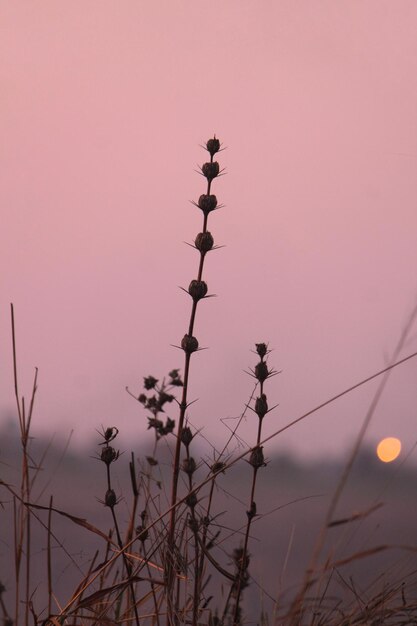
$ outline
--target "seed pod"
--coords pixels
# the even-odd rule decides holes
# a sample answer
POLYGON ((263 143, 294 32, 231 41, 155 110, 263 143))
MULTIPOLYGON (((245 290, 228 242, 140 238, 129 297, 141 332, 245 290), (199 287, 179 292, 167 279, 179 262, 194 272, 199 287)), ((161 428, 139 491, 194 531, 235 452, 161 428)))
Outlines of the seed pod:
POLYGON ((117 504, 117 500, 116 495, 113 489, 108 489, 105 496, 105 506, 111 507, 111 508, 115 506, 117 504))
MULTIPOLYGON (((211 195, 203 194, 199 197, 198 206, 206 215, 217 208, 217 200, 216 196, 212 194, 211 195)), ((209 163, 205 165, 213 165, 209 163)))
POLYGON ((180 376, 179 369, 174 369, 169 372, 170 382, 170 384, 176 386, 183 386, 183 383, 180 376))
POLYGON ((256 399, 255 404, 255 411, 259 418, 261 419, 265 416, 268 411, 268 407, 266 394, 261 394, 261 396, 256 399))
POLYGON ((184 351, 186 354, 190 354, 198 350, 198 340, 193 336, 186 334, 183 338, 181 342, 181 347, 184 351))
POLYGON ((105 464, 109 466, 113 461, 117 460, 119 453, 111 446, 107 446, 102 449, 101 455, 101 459, 105 464))
POLYGON ((197 519, 194 518, 196 517, 189 516, 188 521, 188 525, 190 529, 191 529, 193 533, 197 533, 199 529, 199 525, 197 519))
POLYGON ((206 144, 206 148, 212 158, 220 149, 220 141, 214 136, 214 137, 208 140, 206 144))
POLYGON ((149 533, 148 529, 144 526, 140 525, 136 527, 136 529, 137 539, 143 543, 148 539, 149 533))
POLYGON ((255 501, 252 501, 250 508, 251 509, 246 512, 249 520, 253 519, 256 515, 257 511, 257 509, 255 501))
POLYGON ((163 427, 163 422, 160 420, 156 418, 150 417, 148 417, 148 430, 152 428, 153 428, 156 430, 158 430, 163 427))
POLYGON ((210 232, 208 231, 202 233, 198 233, 198 234, 195 240, 195 247, 202 252, 205 253, 211 250, 214 244, 214 240, 210 232))
POLYGON ((158 401, 158 405, 161 411, 165 403, 170 403, 176 398, 171 394, 169 394, 165 392, 161 391, 159 394, 158 401))
POLYGON ((201 280, 191 280, 188 290, 189 293, 195 302, 199 301, 200 299, 204 298, 207 293, 208 289, 206 282, 201 280))
POLYGON ((193 457, 189 457, 184 459, 182 465, 182 469, 187 475, 192 476, 192 475, 196 470, 196 463, 193 457))
POLYGON ((252 451, 250 456, 249 463, 256 469, 266 465, 265 463, 263 451, 263 447, 261 446, 256 446, 252 451))
POLYGON ((255 372, 254 370, 255 376, 259 382, 263 382, 267 379, 269 375, 269 371, 266 362, 262 361, 260 361, 255 367, 255 372))
POLYGON ((256 350, 258 354, 261 358, 262 359, 266 356, 267 352, 267 345, 264 343, 258 343, 260 344, 255 344, 256 346, 256 350))
POLYGON ((225 463, 221 462, 222 461, 218 461, 214 463, 210 468, 213 474, 220 472, 224 473, 225 463))
POLYGON ((214 178, 218 176, 219 172, 219 163, 215 161, 213 162, 208 162, 204 163, 201 169, 203 174, 207 179, 210 183, 214 178))
POLYGON ((158 379, 157 379, 152 376, 147 376, 149 377, 144 377, 144 387, 146 390, 150 390, 155 388, 155 386, 158 382, 158 379))
POLYGON ((196 494, 193 492, 186 497, 185 503, 191 508, 194 508, 196 505, 198 501, 196 494))
POLYGON ((118 430, 116 427, 108 427, 104 432, 104 436, 105 442, 109 443, 111 441, 116 437, 119 431, 118 430))
POLYGON ((186 426, 182 429, 181 436, 181 441, 187 449, 190 444, 193 438, 193 435, 191 429, 187 426, 186 426))

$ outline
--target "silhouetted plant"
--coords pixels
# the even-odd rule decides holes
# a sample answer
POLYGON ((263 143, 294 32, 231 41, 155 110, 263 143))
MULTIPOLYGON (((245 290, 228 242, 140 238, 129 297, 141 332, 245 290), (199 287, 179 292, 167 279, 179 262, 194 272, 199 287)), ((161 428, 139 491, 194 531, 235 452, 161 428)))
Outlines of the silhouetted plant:
MULTIPOLYGON (((221 451, 214 449, 211 460, 201 459, 197 442, 199 433, 191 423, 189 413, 190 370, 193 355, 201 350, 195 331, 196 317, 199 303, 210 296, 203 274, 207 254, 216 248, 213 235, 208 229, 208 217, 221 206, 212 192, 213 183, 223 172, 214 157, 223 149, 215 135, 204 146, 210 157, 199 169, 206 182, 205 192, 193 203, 202 213, 202 225, 191 246, 198 252, 197 268, 187 288, 183 289, 191 299, 191 309, 185 333, 177 346, 183 353, 183 369, 174 369, 162 380, 148 374, 143 380, 143 390, 138 394, 127 390, 145 412, 148 428, 154 435, 151 453, 138 460, 132 451, 128 467, 132 495, 127 517, 120 513, 122 498, 115 477, 115 464, 121 466, 122 460, 115 442, 119 434, 116 426, 105 427, 100 435, 98 460, 104 465, 106 478, 100 501, 111 518, 111 530, 103 531, 84 519, 54 507, 51 496, 48 506, 39 504, 32 495, 42 462, 35 462, 31 453, 31 425, 37 382, 36 371, 29 409, 20 395, 18 383, 14 312, 12 306, 12 331, 14 382, 21 446, 21 481, 18 488, 0 480, 10 500, 4 504, 12 510, 14 536, 14 559, 10 569, 14 572, 15 598, 14 619, 4 600, 7 589, 0 581, 0 608, 4 625, 80 626, 85 624, 96 626, 121 624, 183 626, 241 626, 244 622, 244 591, 251 583, 251 529, 263 513, 258 506, 258 479, 266 465, 265 444, 291 426, 370 380, 388 372, 401 363, 415 357, 417 353, 395 362, 263 438, 264 419, 276 406, 270 407, 266 391, 270 379, 278 373, 269 363, 268 343, 256 343, 255 348, 257 363, 248 372, 254 380, 254 387, 241 419, 250 409, 257 417, 253 446, 230 453, 229 445, 237 433, 240 420, 221 451), (65 553, 65 546, 54 534, 52 516, 58 514, 103 541, 103 549, 92 557, 87 573, 81 573, 79 583, 65 605, 60 605, 53 593, 52 538, 65 553), (233 531, 222 557, 222 528, 217 524, 216 487, 231 467, 240 462, 249 464, 251 475, 246 511, 239 546, 234 542, 238 531, 233 531), (35 611, 36 580, 32 584, 32 520, 40 524, 46 535, 48 598, 41 615, 35 611), (160 459, 160 443, 173 444, 172 463, 168 475, 160 459), (42 511, 47 515, 46 523, 38 516, 42 511), (223 597, 219 593, 222 588, 227 590, 223 597)), ((289 626, 345 626, 365 624, 417 624, 417 600, 411 599, 405 585, 394 585, 385 593, 376 594, 365 606, 352 608, 335 605, 325 609, 322 594, 310 601, 306 594, 311 587, 324 535, 334 522, 333 514, 362 437, 361 432, 331 505, 309 570, 289 609, 284 608, 273 623, 289 626)), ((395 358, 404 344, 417 313, 416 307, 399 341, 395 358)), ((323 566, 326 570, 339 566, 332 555, 323 566)), ((346 524, 357 518, 357 514, 341 521, 346 524)), ((263 614, 260 621, 266 625, 269 619, 263 614)), ((347 557, 345 563, 365 555, 347 557)))

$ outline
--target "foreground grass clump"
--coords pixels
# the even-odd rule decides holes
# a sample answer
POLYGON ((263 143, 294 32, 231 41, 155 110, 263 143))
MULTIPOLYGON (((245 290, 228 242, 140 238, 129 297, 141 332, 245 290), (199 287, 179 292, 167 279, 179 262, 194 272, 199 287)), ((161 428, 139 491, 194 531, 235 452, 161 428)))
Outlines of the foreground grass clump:
POLYGON ((329 595, 331 577, 339 568, 386 550, 388 546, 369 546, 338 560, 333 553, 320 560, 328 529, 367 517, 374 508, 338 520, 335 511, 366 429, 390 370, 416 354, 397 360, 415 317, 415 311, 401 338, 391 365, 286 425, 265 440, 262 431, 264 420, 271 410, 267 395, 272 387, 270 380, 277 372, 269 363, 270 351, 266 342, 255 344, 255 360, 248 373, 253 377, 253 388, 243 414, 250 410, 255 416, 253 441, 242 449, 236 446, 238 424, 220 451, 214 448, 210 460, 201 457, 198 433, 190 424, 190 369, 195 356, 201 349, 196 333, 197 310, 201 302, 211 295, 203 277, 208 254, 216 250, 214 236, 208 228, 209 219, 220 206, 211 188, 222 173, 216 156, 222 148, 215 136, 204 145, 210 158, 200 168, 207 187, 194 204, 201 213, 202 225, 192 245, 197 254, 197 263, 188 287, 183 289, 190 301, 189 319, 176 344, 183 354, 182 369, 174 369, 162 380, 150 375, 144 377, 142 390, 128 391, 144 411, 154 438, 153 445, 143 459, 131 452, 128 463, 118 450, 119 432, 115 425, 103 427, 97 446, 96 457, 102 465, 101 505, 108 515, 103 528, 85 519, 82 502, 75 513, 54 506, 54 497, 36 493, 35 487, 43 461, 34 459, 31 450, 31 427, 37 383, 37 373, 28 407, 19 393, 14 315, 12 306, 13 355, 16 400, 21 446, 21 475, 17 484, 2 481, 4 506, 3 517, 10 514, 12 534, 6 539, 14 544, 9 571, 1 576, 13 581, 14 589, 0 585, 0 604, 4 625, 55 624, 82 625, 120 624, 237 626, 254 618, 251 608, 256 582, 251 573, 251 558, 257 549, 252 537, 255 524, 265 515, 258 501, 258 484, 267 465, 264 450, 267 441, 295 423, 377 376, 384 375, 355 447, 335 491, 328 510, 322 512, 325 522, 304 578, 286 602, 277 596, 269 614, 263 612, 256 619, 271 624, 417 624, 417 603, 413 600, 415 580, 408 571, 388 585, 376 589, 366 603, 345 604, 329 595), (219 505, 219 492, 226 478, 236 467, 248 480, 244 512, 239 528, 229 530, 219 521, 224 511, 224 501, 219 505), (62 537, 56 535, 54 521, 59 516, 97 540, 97 549, 83 569, 75 562, 62 537), (54 593, 57 552, 79 570, 75 588, 65 599, 54 593), (129 479, 130 496, 121 497, 116 469, 122 462, 129 479), (35 557, 40 551, 38 528, 40 528, 45 569, 41 572, 35 557), (168 473, 166 469, 167 448, 170 452, 168 473))

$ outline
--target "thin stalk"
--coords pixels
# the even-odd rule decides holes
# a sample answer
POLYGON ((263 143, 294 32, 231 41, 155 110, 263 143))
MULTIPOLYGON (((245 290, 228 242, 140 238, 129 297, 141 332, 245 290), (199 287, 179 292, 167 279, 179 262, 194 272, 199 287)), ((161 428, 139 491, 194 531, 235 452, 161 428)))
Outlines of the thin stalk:
POLYGON ((48 585, 48 616, 52 615, 51 614, 52 608, 52 573, 51 550, 51 532, 52 512, 53 498, 51 495, 50 499, 48 517, 47 542, 47 563, 48 585))
POLYGON ((262 425, 264 417, 268 411, 267 399, 264 393, 264 383, 267 378, 275 374, 275 372, 268 369, 265 358, 268 352, 266 344, 257 344, 256 347, 260 357, 260 361, 255 368, 253 375, 259 382, 260 390, 260 394, 255 403, 255 412, 258 416, 258 424, 256 444, 250 458, 250 463, 253 469, 251 490, 250 494, 249 505, 247 512, 247 521, 243 546, 240 556, 240 561, 237 562, 238 570, 236 582, 235 595, 235 601, 233 617, 233 624, 236 626, 241 623, 240 618, 240 601, 243 588, 246 584, 247 569, 249 564, 248 547, 250 532, 253 520, 256 515, 256 504, 254 500, 257 480, 258 472, 261 467, 265 466, 261 443, 262 425))
MULTIPOLYGON (((132 566, 124 550, 124 546, 121 535, 115 510, 115 507, 117 503, 115 494, 112 488, 110 467, 112 462, 117 459, 118 455, 114 449, 109 446, 109 441, 113 439, 118 434, 113 434, 113 429, 106 431, 107 436, 105 440, 105 448, 103 449, 103 453, 109 452, 107 457, 102 454, 102 459, 106 466, 107 488, 105 503, 110 508, 116 533, 117 542, 121 551, 124 564, 129 581, 129 587, 132 600, 136 626, 140 626, 139 618, 136 601, 134 586, 132 580, 132 566)), ((127 612, 129 615, 129 606, 127 612)))
MULTIPOLYGON (((193 297, 193 301, 188 328, 188 341, 185 335, 181 346, 184 351, 185 356, 183 388, 176 439, 171 491, 171 508, 167 543, 166 572, 167 594, 167 622, 169 626, 173 626, 177 620, 174 616, 173 589, 175 562, 176 507, 180 466, 181 446, 181 439, 188 402, 189 379, 191 354, 198 349, 198 343, 194 338, 194 328, 198 302, 205 294, 200 297, 193 297), (193 339, 196 345, 190 344, 193 339)), ((207 177, 207 189, 205 197, 209 200, 214 198, 215 202, 213 206, 199 204, 204 214, 202 236, 206 235, 207 231, 208 213, 216 207, 217 201, 214 196, 210 195, 212 179, 219 174, 218 164, 213 162, 213 156, 220 148, 220 143, 215 138, 207 143, 207 149, 210 154, 210 162, 205 164, 202 168, 202 173, 207 177), (217 165, 217 173, 214 172, 217 165), (212 147, 217 144, 216 148, 212 147)), ((207 250, 200 248, 200 257, 197 278, 198 283, 202 280, 204 264, 207 250)))

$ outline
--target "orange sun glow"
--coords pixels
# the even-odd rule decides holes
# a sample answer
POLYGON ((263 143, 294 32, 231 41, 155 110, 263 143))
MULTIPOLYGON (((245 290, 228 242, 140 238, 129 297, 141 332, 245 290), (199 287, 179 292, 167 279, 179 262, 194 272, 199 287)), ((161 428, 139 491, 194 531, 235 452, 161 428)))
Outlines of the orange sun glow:
POLYGON ((398 438, 392 437, 388 437, 383 439, 378 443, 376 451, 378 457, 382 462, 387 463, 391 462, 396 459, 399 455, 401 451, 401 442, 398 438))

